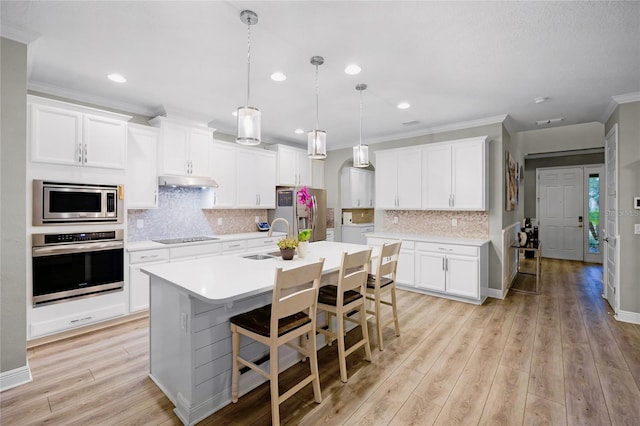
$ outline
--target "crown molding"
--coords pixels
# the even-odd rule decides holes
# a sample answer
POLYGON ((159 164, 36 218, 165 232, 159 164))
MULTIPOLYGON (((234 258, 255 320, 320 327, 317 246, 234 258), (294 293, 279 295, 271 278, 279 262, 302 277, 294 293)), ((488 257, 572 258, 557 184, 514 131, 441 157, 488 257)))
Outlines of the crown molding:
MULTIPOLYGON (((369 139, 366 141, 368 145, 405 139, 459 130, 488 125, 504 123, 508 117, 508 113, 495 116, 473 120, 432 127, 414 131, 401 133, 390 136, 385 136, 369 139)), ((333 151, 341 149, 351 148, 356 142, 341 144, 330 149, 327 147, 327 151, 333 151)))
POLYGON ((97 107, 103 107, 112 108, 120 111, 151 117, 156 116, 157 109, 147 108, 136 105, 130 103, 117 101, 99 96, 94 95, 90 95, 73 90, 34 81, 28 83, 28 91, 38 92, 50 95, 62 97, 67 100, 91 104, 97 107))
POLYGON ((627 94, 612 96, 609 103, 602 116, 600 122, 605 123, 608 121, 618 105, 627 103, 636 102, 640 101, 640 92, 635 92, 627 94))
POLYGON ((27 45, 31 43, 40 38, 41 34, 22 28, 15 27, 8 25, 0 25, 0 36, 7 39, 27 45))

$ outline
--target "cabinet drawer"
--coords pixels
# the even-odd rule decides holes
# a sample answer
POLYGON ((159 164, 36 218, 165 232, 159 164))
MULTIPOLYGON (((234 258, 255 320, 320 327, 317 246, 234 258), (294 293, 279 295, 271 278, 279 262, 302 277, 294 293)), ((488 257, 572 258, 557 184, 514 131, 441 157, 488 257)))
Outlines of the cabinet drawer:
MULTIPOLYGON (((379 246, 385 243, 393 243, 399 240, 393 239, 387 239, 375 237, 367 237, 367 244, 373 246, 379 246)), ((414 250, 415 246, 415 241, 402 240, 401 245, 401 249, 408 250, 414 250)))
POLYGON ((130 252, 129 257, 129 263, 132 264, 161 261, 169 259, 169 249, 160 249, 156 250, 146 250, 142 251, 130 252))
POLYGON ((222 245, 222 250, 224 253, 238 251, 242 251, 247 249, 247 243, 246 239, 241 241, 233 241, 223 242, 222 245))
POLYGON ((193 257, 197 256, 206 255, 221 254, 221 243, 214 243, 212 244, 202 244, 189 246, 177 247, 171 248, 171 260, 184 257, 193 257))
POLYGON ((281 238, 279 237, 268 237, 266 238, 261 238, 249 239, 247 242, 247 246, 250 248, 271 247, 276 245, 278 240, 281 238))
POLYGON ((453 254, 473 256, 479 256, 479 248, 474 246, 469 246, 450 244, 442 244, 423 242, 416 242, 416 250, 436 252, 444 254, 453 254))

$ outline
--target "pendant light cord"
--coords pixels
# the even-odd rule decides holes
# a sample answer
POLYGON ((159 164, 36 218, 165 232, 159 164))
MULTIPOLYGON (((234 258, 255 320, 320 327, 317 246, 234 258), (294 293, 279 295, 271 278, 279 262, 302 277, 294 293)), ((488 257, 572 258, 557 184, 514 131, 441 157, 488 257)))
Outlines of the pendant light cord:
POLYGON ((361 150, 362 143, 361 145, 362 139, 362 112, 363 108, 362 99, 362 90, 360 90, 360 113, 359 140, 359 147, 361 150))
POLYGON ((316 132, 318 130, 319 116, 319 93, 318 72, 318 64, 316 64, 316 124, 315 128, 316 132))
POLYGON ((247 24, 248 32, 247 30, 248 38, 248 43, 247 64, 248 71, 247 74, 247 99, 246 106, 248 107, 250 104, 250 64, 251 55, 250 53, 251 51, 250 36, 251 20, 252 19, 248 18, 248 26, 247 24))

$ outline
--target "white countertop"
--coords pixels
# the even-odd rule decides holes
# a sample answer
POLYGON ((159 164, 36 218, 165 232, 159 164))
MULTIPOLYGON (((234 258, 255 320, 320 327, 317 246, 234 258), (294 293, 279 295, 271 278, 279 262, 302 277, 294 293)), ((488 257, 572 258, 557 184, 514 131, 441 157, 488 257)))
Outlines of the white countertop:
POLYGON ((490 239, 472 239, 449 237, 424 235, 382 232, 375 232, 373 233, 366 233, 365 236, 368 237, 380 238, 397 239, 421 242, 429 242, 447 244, 454 244, 472 246, 478 246, 478 247, 490 242, 490 239))
POLYGON ((276 268, 288 269, 317 261, 321 257, 325 258, 323 274, 331 273, 338 270, 343 252, 353 253, 369 247, 364 245, 322 241, 310 243, 308 256, 302 259, 295 256, 293 260, 285 261, 278 257, 261 260, 246 259, 247 253, 232 254, 172 263, 168 263, 143 267, 141 271, 149 275, 166 281, 185 291, 190 295, 209 303, 220 304, 238 300, 272 290, 274 282, 276 268))
POLYGON ((351 223, 349 224, 344 224, 341 226, 346 227, 367 227, 374 226, 374 223, 351 223))
MULTIPOLYGON (((131 242, 127 242, 126 246, 126 250, 131 252, 135 251, 166 248, 193 245, 198 245, 239 240, 244 240, 258 238, 268 238, 268 232, 261 232, 258 231, 254 232, 220 235, 210 235, 218 240, 212 240, 172 244, 166 244, 155 242, 150 240, 131 242)), ((287 233, 274 231, 272 236, 277 237, 282 237, 287 233)))

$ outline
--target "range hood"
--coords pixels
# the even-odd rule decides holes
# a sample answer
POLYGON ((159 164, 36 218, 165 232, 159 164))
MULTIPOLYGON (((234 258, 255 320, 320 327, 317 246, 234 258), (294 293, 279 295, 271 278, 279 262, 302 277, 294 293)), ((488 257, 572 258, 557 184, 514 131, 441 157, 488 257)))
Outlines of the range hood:
POLYGON ((218 184, 212 178, 202 177, 180 176, 175 176, 168 175, 164 176, 158 176, 158 186, 184 187, 205 188, 217 188, 218 184))

